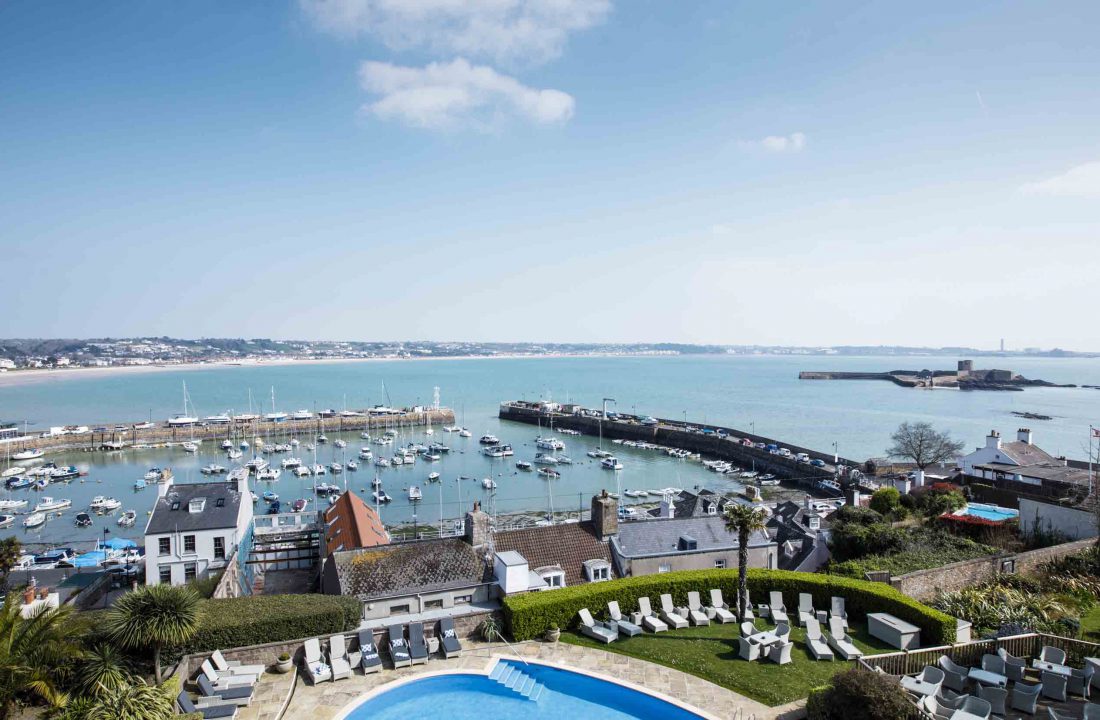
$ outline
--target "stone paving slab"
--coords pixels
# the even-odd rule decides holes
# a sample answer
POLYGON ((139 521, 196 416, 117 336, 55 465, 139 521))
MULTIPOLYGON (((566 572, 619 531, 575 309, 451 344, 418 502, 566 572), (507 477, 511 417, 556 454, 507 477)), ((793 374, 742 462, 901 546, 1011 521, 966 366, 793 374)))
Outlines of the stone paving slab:
POLYGON ((489 644, 465 640, 463 657, 447 660, 435 656, 426 664, 396 669, 386 669, 368 676, 353 672, 352 678, 311 686, 297 674, 280 676, 267 673, 261 678, 252 705, 241 710, 240 720, 276 720, 290 687, 289 683, 294 682, 294 695, 283 717, 291 719, 331 720, 348 704, 368 692, 386 684, 425 673, 453 670, 484 671, 491 658, 502 656, 520 657, 557 664, 623 681, 673 698, 724 720, 786 720, 804 716, 801 701, 773 708, 696 677, 673 669, 634 658, 576 645, 533 641, 505 646, 500 643, 489 644))

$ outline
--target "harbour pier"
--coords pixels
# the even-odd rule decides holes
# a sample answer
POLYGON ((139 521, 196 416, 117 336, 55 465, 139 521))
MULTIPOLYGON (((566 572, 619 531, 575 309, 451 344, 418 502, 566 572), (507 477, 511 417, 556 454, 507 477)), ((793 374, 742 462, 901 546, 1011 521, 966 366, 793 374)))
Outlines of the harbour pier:
POLYGON ((499 413, 501 419, 545 426, 570 429, 588 435, 647 442, 690 451, 729 461, 739 466, 772 473, 782 478, 811 487, 822 480, 834 480, 843 485, 858 478, 863 466, 862 461, 838 457, 834 465, 834 455, 733 428, 709 424, 703 425, 663 418, 649 419, 618 413, 604 418, 603 411, 574 405, 517 401, 501 402, 499 413), (815 465, 796 459, 800 452, 825 464, 815 465), (786 448, 792 454, 788 456, 771 452, 767 446, 786 448))
POLYGON ((305 437, 330 432, 383 430, 389 428, 411 428, 430 424, 437 427, 455 423, 455 414, 450 408, 412 408, 383 412, 368 410, 319 414, 312 418, 273 420, 262 417, 218 423, 200 420, 189 425, 170 425, 166 422, 111 423, 92 426, 72 426, 60 433, 40 433, 0 440, 0 448, 7 444, 12 454, 27 449, 40 449, 45 452, 67 450, 120 450, 137 445, 181 444, 188 441, 218 440, 251 441, 255 438, 305 437))

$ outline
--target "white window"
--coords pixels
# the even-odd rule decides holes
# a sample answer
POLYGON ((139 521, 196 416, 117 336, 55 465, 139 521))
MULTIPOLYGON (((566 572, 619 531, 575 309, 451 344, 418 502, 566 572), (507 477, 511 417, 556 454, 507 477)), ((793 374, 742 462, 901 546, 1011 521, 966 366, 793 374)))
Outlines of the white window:
POLYGON ((725 559, 716 559, 714 562, 714 567, 717 569, 724 569, 728 566, 725 559))
POLYGON ((607 566, 593 568, 593 582, 604 581, 609 579, 609 567, 607 566))
POLYGON ((666 573, 671 572, 671 564, 660 564, 658 568, 658 573, 666 573))

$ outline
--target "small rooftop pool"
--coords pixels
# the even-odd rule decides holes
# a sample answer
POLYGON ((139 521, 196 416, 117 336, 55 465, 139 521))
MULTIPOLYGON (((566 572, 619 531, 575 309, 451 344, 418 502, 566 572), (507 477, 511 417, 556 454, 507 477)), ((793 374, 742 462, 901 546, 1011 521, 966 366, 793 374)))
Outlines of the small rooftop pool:
POLYGON ((972 516, 995 522, 1001 522, 1013 519, 1018 518, 1019 514, 1018 510, 1007 508, 992 504, 970 503, 953 514, 959 516, 972 516))
POLYGON ((488 674, 466 671, 437 674, 382 688, 355 703, 337 716, 337 720, 408 720, 412 718, 444 717, 450 720, 547 720, 565 718, 580 720, 705 720, 705 716, 659 697, 589 675, 542 664, 501 659, 495 664, 488 674))

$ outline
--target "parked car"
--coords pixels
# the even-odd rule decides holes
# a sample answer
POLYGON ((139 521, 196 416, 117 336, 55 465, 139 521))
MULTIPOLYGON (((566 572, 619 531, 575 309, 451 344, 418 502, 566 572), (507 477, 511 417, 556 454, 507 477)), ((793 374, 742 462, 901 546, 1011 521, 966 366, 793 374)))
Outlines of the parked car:
POLYGON ((810 465, 817 467, 823 467, 827 464, 823 460, 819 459, 814 459, 810 461, 810 465))

